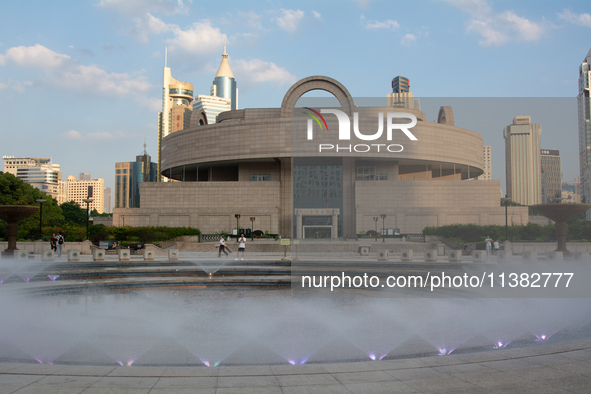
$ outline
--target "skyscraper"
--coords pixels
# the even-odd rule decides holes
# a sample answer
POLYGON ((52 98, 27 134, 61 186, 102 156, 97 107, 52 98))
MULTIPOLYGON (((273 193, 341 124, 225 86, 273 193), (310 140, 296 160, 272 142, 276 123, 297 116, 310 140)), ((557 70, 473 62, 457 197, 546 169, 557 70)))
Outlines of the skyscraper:
POLYGON ((506 185, 507 197, 511 198, 514 202, 524 205, 532 205, 541 203, 541 175, 540 140, 542 129, 541 125, 537 124, 531 124, 531 116, 515 116, 512 124, 504 128, 506 171, 506 185))
POLYGON ((477 178, 479 180, 492 180, 492 176, 491 153, 491 146, 489 145, 483 145, 483 165, 484 173, 477 178))
POLYGON ((144 143, 144 154, 136 156, 136 162, 122 162, 116 163, 115 186, 115 208, 135 208, 140 206, 140 186, 142 182, 157 182, 156 163, 151 162, 151 156, 147 154, 144 143))
POLYGON ((163 77, 162 112, 159 113, 158 122, 158 158, 157 167, 158 181, 161 181, 160 171, 161 161, 161 139, 173 132, 183 129, 188 126, 192 109, 191 104, 193 100, 193 85, 187 82, 181 82, 175 79, 171 75, 171 69, 167 67, 166 53, 165 56, 165 65, 163 69, 163 77))
POLYGON ((231 101, 231 110, 236 110, 238 107, 238 91, 235 79, 228 60, 228 55, 226 51, 226 46, 224 43, 224 51, 222 55, 222 60, 219 67, 211 88, 211 95, 228 99, 231 101))
POLYGON ((420 110, 420 104, 419 99, 414 99, 413 94, 410 90, 410 80, 402 76, 396 76, 392 81, 392 93, 388 94, 388 106, 398 107, 403 108, 407 108, 420 110))
MULTIPOLYGON (((582 201, 588 203, 591 199, 591 126, 590 122, 591 118, 590 86, 591 76, 591 50, 590 50, 579 68, 579 87, 577 99, 578 107, 579 141, 580 174, 582 194, 582 201)), ((587 212, 587 220, 591 220, 591 210, 587 212)))
POLYGON ((222 97, 203 95, 198 95, 195 99, 193 106, 193 111, 197 111, 203 109, 206 115, 208 124, 212 124, 216 122, 216 117, 222 112, 231 110, 231 100, 222 97))
POLYGON ((29 157, 23 158, 16 158, 13 156, 3 156, 5 173, 10 173, 25 182, 45 193, 50 195, 59 201, 59 185, 62 175, 59 164, 52 164, 50 158, 33 158, 29 157))
POLYGON ((81 208, 86 209, 86 204, 83 200, 89 197, 93 200, 89 205, 90 211, 95 210, 100 214, 104 212, 104 179, 100 178, 91 178, 90 173, 80 173, 80 175, 85 174, 83 179, 77 180, 75 176, 67 176, 66 192, 67 194, 66 201, 75 201, 81 208))
POLYGON ((555 203, 560 202, 562 187, 562 183, 561 160, 559 150, 553 150, 541 149, 541 171, 542 193, 542 203, 546 204, 549 203, 555 203))

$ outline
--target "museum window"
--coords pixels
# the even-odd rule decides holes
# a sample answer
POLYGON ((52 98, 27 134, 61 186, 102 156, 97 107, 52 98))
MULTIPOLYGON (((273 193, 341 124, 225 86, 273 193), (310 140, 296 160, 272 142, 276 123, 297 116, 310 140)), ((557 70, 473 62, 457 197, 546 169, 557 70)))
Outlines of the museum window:
POLYGON ((357 166, 357 175, 356 180, 387 180, 387 174, 383 173, 376 173, 376 166, 357 166))
POLYGON ((270 181, 271 179, 270 175, 259 175, 251 174, 250 177, 250 181, 270 181))

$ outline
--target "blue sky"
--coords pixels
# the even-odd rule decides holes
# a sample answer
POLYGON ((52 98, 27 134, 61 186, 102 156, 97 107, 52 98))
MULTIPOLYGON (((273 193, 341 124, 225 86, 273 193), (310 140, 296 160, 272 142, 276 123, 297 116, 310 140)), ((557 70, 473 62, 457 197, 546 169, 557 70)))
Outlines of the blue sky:
MULTIPOLYGON (((239 107, 277 107, 293 82, 311 75, 327 75, 343 83, 354 97, 382 97, 391 91, 391 79, 398 74, 411 79, 411 91, 418 97, 576 97, 578 67, 591 47, 591 18, 588 1, 483 1, 479 0, 419 1, 203 1, 144 0, 42 1, 23 0, 16 2, 3 1, 0 17, 0 113, 2 117, 1 155, 48 157, 61 166, 64 177, 90 171, 93 177, 105 178, 106 186, 114 186, 114 162, 134 160, 142 151, 145 134, 149 152, 156 159, 157 113, 161 108, 161 87, 164 47, 168 47, 168 64, 174 78, 192 83, 196 94, 207 94, 222 56, 224 38, 239 88, 239 107)), ((578 140, 575 120, 567 131, 543 126, 542 147, 561 149, 565 181, 578 176, 578 140)), ((493 145, 493 179, 500 179, 504 189, 504 158, 502 130, 481 132, 485 143, 493 145)), ((437 116, 429 113, 427 120, 437 116)))

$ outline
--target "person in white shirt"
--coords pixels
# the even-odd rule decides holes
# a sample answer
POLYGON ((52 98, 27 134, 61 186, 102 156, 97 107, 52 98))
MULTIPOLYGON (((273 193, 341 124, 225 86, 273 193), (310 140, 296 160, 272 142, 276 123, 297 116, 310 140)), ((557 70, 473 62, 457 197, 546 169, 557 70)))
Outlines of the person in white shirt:
POLYGON ((219 244, 220 242, 219 249, 218 257, 221 257, 221 253, 223 252, 227 258, 228 254, 225 250, 225 241, 223 235, 220 235, 220 239, 219 244))
POLYGON ((486 247, 486 251, 487 257, 491 255, 492 243, 492 238, 489 237, 491 236, 487 236, 486 240, 485 238, 486 247))
POLYGON ((500 248, 500 244, 497 239, 493 244, 495 253, 497 253, 498 252, 500 248))
POLYGON ((239 246, 236 260, 238 260, 238 255, 239 257, 240 252, 242 252, 242 261, 244 258, 245 244, 246 240, 244 236, 244 234, 242 234, 238 241, 239 241, 239 246))

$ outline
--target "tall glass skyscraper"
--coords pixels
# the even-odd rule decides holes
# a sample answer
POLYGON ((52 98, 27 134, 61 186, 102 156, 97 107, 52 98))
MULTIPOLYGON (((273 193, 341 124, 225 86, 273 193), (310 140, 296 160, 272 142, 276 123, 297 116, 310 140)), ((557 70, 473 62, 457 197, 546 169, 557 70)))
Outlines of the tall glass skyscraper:
POLYGON ((231 100, 231 110, 236 110, 238 106, 238 91, 235 79, 229 64, 228 57, 225 46, 224 44, 224 51, 222 55, 222 60, 215 77, 213 83, 211 90, 211 95, 224 98, 231 100))
MULTIPOLYGON (((590 88, 591 72, 591 50, 590 50, 579 68, 579 87, 577 99, 578 107, 579 141, 580 173, 582 197, 582 202, 589 203, 591 200, 591 123, 590 125, 591 115, 590 88)), ((591 210, 587 212, 587 220, 591 220, 591 210)))

